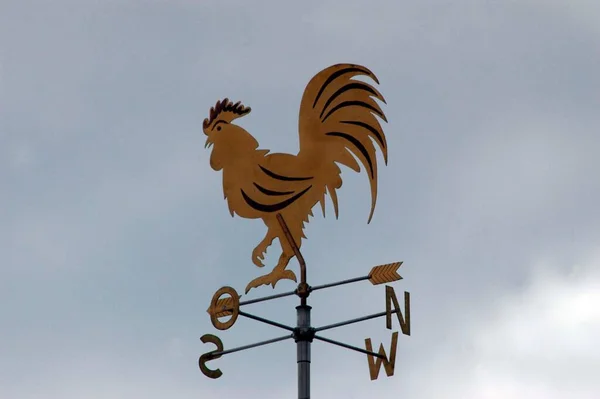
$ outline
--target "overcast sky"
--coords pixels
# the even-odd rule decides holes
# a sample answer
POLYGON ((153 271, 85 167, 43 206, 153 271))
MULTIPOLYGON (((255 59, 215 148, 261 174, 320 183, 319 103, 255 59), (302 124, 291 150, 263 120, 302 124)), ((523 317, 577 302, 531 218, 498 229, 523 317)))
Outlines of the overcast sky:
MULTIPOLYGON (((250 253, 266 232, 263 222, 230 217, 222 192, 221 175, 210 168, 201 125, 215 101, 226 96, 252 107, 253 113, 237 121, 270 150, 294 153, 298 150, 297 119, 302 90, 315 73, 336 62, 362 63, 378 75, 386 102, 389 165, 380 167, 379 198, 373 221, 367 226, 370 202, 367 176, 344 169, 339 219, 317 215, 307 227, 303 251, 311 285, 364 275, 374 265, 401 260, 403 280, 394 284, 396 293, 411 292, 412 336, 399 335, 395 376, 370 382, 366 356, 319 342, 313 343, 312 388, 313 398, 593 399, 600 393, 600 111, 600 7, 595 0, 433 1, 351 1, 51 0, 0 0, 0 397, 25 399, 206 398, 293 398, 296 394, 296 351, 293 340, 229 355, 209 364, 224 371, 221 379, 209 380, 198 371, 197 358, 214 347, 198 341, 204 333, 218 334, 228 348, 283 335, 282 331, 241 317, 227 332, 214 329, 205 310, 218 287, 229 284, 242 293, 248 281, 265 272, 251 264, 250 253)), ((362 283, 315 293, 309 298, 316 326, 385 310, 384 287, 362 283)), ((326 332, 322 335, 361 347, 367 337, 389 349, 391 334, 383 318, 326 332)), ((294 325, 296 297, 248 307, 246 311, 294 325)), ((293 282, 281 281, 275 291, 266 286, 252 291, 248 298, 294 289, 293 282)), ((278 256, 276 242, 266 261, 272 268, 278 256)))

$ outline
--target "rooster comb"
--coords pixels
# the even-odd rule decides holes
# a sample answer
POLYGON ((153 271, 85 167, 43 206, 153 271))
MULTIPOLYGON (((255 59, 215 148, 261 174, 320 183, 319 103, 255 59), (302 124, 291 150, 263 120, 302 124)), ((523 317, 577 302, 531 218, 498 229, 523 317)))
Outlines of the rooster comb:
POLYGON ((217 117, 222 116, 221 120, 222 119, 230 122, 235 119, 250 113, 251 109, 250 107, 246 107, 239 101, 235 103, 232 102, 227 98, 216 102, 215 106, 211 107, 209 117, 204 120, 203 125, 205 129, 209 127, 217 118, 217 117))

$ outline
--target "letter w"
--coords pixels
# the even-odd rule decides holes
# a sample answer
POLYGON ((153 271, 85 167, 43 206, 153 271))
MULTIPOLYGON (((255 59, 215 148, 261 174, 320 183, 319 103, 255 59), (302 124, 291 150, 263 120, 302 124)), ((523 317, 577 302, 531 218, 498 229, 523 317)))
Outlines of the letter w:
MULTIPOLYGON (((383 363, 385 371, 388 377, 393 376, 394 372, 396 353, 397 346, 398 332, 394 332, 392 335, 392 341, 390 351, 390 356, 389 361, 382 343, 378 353, 386 359, 378 358, 375 360, 373 355, 367 355, 371 380, 377 380, 379 373, 382 363, 383 363)), ((366 351, 373 352, 371 339, 369 337, 365 339, 366 351)))

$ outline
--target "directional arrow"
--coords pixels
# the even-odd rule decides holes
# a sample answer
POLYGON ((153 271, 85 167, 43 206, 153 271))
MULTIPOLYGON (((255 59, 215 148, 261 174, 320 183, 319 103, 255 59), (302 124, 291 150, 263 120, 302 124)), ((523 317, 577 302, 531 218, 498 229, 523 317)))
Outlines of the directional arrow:
POLYGON ((374 285, 392 282, 403 278, 396 272, 403 262, 395 262, 393 263, 386 264, 373 267, 368 275, 332 283, 315 286, 310 287, 310 292, 326 288, 368 280, 374 285))
POLYGON ((397 281, 403 278, 398 274, 397 270, 402 264, 402 262, 393 262, 395 263, 386 264, 378 266, 373 267, 370 272, 368 276, 371 283, 375 285, 397 281))

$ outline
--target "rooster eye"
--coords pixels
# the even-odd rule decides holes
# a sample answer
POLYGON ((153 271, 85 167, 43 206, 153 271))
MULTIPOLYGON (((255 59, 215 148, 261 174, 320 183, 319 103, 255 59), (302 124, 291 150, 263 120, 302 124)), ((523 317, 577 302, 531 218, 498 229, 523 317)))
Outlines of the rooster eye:
POLYGON ((221 130, 221 126, 218 126, 217 129, 217 131, 220 131, 221 130))

